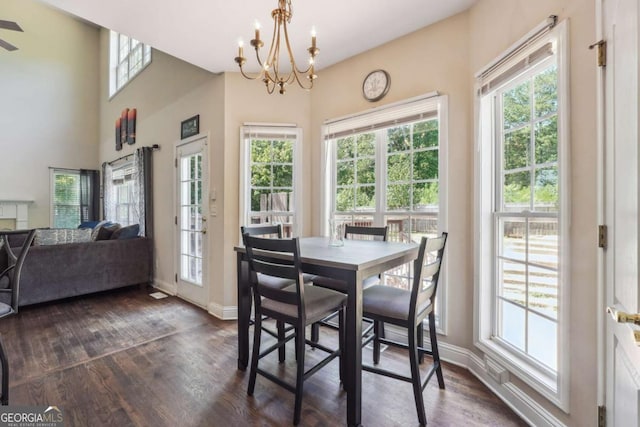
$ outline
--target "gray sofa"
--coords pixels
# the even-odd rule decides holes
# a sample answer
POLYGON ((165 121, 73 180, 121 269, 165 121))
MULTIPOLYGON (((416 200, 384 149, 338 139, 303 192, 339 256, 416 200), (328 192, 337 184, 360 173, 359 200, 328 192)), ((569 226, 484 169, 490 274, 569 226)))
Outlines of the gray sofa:
MULTIPOLYGON (((152 240, 145 237, 128 239, 103 240, 79 243, 69 243, 53 245, 33 245, 26 258, 22 272, 19 294, 19 305, 22 306, 50 301, 133 285, 150 283, 152 279, 152 240)), ((0 272, 7 261, 5 249, 0 250, 0 272)))

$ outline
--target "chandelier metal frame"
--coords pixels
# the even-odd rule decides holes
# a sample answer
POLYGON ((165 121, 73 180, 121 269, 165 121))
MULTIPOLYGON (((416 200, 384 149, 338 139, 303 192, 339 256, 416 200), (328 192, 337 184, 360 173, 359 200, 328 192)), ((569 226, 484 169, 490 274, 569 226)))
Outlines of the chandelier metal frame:
POLYGON ((264 61, 260 58, 260 49, 265 45, 260 38, 260 26, 256 21, 255 38, 250 41, 250 45, 255 49, 256 58, 261 70, 257 75, 250 75, 243 69, 246 59, 243 55, 243 42, 239 41, 238 55, 234 60, 238 64, 241 74, 249 80, 261 80, 265 85, 269 94, 273 93, 277 86, 280 94, 284 94, 287 86, 296 82, 302 89, 311 90, 317 76, 314 72, 315 68, 315 58, 318 54, 319 50, 316 45, 316 39, 315 30, 312 29, 311 38, 311 45, 307 50, 309 54, 309 65, 307 69, 301 71, 297 66, 290 44, 287 25, 291 23, 292 13, 291 0, 278 0, 278 8, 273 10, 271 14, 274 21, 271 44, 267 55, 264 61), (283 73, 280 66, 281 41, 283 40, 290 61, 291 71, 283 73))

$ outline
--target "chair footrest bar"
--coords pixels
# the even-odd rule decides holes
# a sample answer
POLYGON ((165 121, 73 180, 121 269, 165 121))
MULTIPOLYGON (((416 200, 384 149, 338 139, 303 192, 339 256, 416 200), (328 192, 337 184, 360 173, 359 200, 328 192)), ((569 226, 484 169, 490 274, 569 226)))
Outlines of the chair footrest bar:
POLYGON ((362 370, 378 374, 389 377, 395 379, 407 382, 412 382, 412 378, 405 376, 383 369, 368 365, 362 364, 362 370))
POLYGON ((321 361, 319 362, 303 374, 303 379, 305 380, 325 366, 329 363, 334 359, 340 355, 340 351, 336 350, 321 361))
POLYGON ((289 341, 295 338, 295 334, 290 334, 292 335, 287 336, 283 341, 277 342, 263 351, 259 353, 259 358, 262 358, 277 349, 283 346, 289 341))
POLYGON ((305 343, 310 346, 314 348, 317 348, 327 353, 332 353, 336 350, 327 347, 319 343, 314 342, 309 340, 305 340, 305 343))
POLYGON ((282 380, 276 376, 270 373, 259 368, 257 368, 256 372, 266 378, 279 385, 289 391, 295 394, 296 392, 296 387, 282 380))

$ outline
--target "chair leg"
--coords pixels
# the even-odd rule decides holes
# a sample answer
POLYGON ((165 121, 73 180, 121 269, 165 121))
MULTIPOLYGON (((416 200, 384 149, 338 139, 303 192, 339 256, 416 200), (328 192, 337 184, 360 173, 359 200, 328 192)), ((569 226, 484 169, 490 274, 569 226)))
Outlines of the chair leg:
MULTIPOLYGON (((281 321, 276 321, 277 329, 278 341, 284 341, 285 337, 285 324, 281 321)), ((282 364, 285 360, 286 349, 284 345, 278 349, 278 353, 279 361, 282 364)))
POLYGON ((439 355, 435 322, 435 316, 432 312, 429 316, 429 328, 431 347, 434 364, 436 367, 436 373, 438 380, 439 388, 444 389, 445 387, 441 365, 439 355))
POLYGON ((417 338, 417 329, 415 326, 408 329, 409 359, 410 359, 412 383, 417 413, 420 424, 424 426, 427 424, 424 405, 418 359, 417 338))
MULTIPOLYGON (((419 323, 417 330, 417 341, 418 347, 424 347, 424 327, 422 322, 419 323)), ((424 352, 423 352, 419 350, 419 354, 418 356, 419 364, 422 364, 424 361, 424 352)))
POLYGON ((378 364, 380 360, 380 328, 381 322, 380 322, 376 320, 374 322, 374 326, 373 355, 373 360, 374 366, 378 364))
POLYGON ((339 370, 340 380, 344 389, 346 390, 346 380, 345 376, 346 370, 346 359, 345 354, 346 342, 345 319, 346 312, 344 307, 339 313, 338 317, 339 319, 339 348, 340 352, 339 361, 339 370))
POLYGON ((250 370, 249 382, 247 395, 252 396, 254 392, 257 374, 257 370, 260 350, 260 346, 262 327, 262 321, 261 316, 255 316, 254 334, 254 338, 250 370))
POLYGON ((296 336, 295 341, 298 354, 297 365, 296 386, 295 397, 294 414, 293 425, 299 425, 301 414, 301 408, 303 392, 304 372, 305 350, 305 329, 304 325, 299 325, 296 329, 296 336))
POLYGON ((311 333, 310 340, 315 343, 318 343, 319 339, 319 334, 320 324, 321 323, 317 322, 312 324, 311 329, 311 333))
POLYGON ((0 404, 4 406, 9 405, 9 366, 3 344, 0 338, 0 361, 2 372, 2 387, 0 399, 0 404))

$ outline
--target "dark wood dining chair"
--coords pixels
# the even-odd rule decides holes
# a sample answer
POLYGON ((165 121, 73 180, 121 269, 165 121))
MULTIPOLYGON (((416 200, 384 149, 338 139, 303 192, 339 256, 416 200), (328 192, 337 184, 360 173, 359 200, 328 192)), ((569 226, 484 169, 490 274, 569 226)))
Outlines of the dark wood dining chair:
POLYGON ((421 425, 427 424, 422 392, 435 372, 441 390, 445 387, 438 349, 434 309, 435 299, 446 242, 448 234, 444 232, 440 237, 430 239, 422 237, 418 257, 414 262, 414 277, 411 291, 388 286, 376 285, 363 290, 363 316, 374 321, 373 332, 363 340, 363 346, 373 341, 373 364, 378 365, 380 361, 380 343, 408 349, 412 376, 408 377, 375 366, 363 365, 364 370, 412 383, 418 418, 421 425), (384 338, 380 336, 380 322, 396 325, 406 329, 408 336, 408 345, 384 338), (419 368, 420 359, 424 353, 432 356, 434 362, 422 383, 419 368), (426 317, 428 320, 431 350, 422 349, 423 321, 426 317))
MULTIPOLYGON (((258 224, 260 225, 241 226, 241 235, 247 234, 251 236, 275 238, 281 239, 283 236, 283 231, 282 224, 258 224)), ((270 277, 261 277, 262 281, 264 285, 280 289, 284 288, 293 284, 293 281, 270 277)), ((262 325, 264 331, 278 339, 283 339, 287 330, 282 322, 276 322, 276 326, 277 332, 274 332, 270 329, 262 325)), ((285 349, 283 346, 279 351, 279 360, 281 363, 285 361, 285 349)), ((243 262, 242 268, 247 276, 248 278, 249 270, 248 262, 243 262)), ((255 320, 249 319, 250 325, 255 323, 255 320)), ((266 317, 261 320, 266 320, 266 317)))
POLYGON ((341 380, 343 374, 344 322, 346 296, 342 293, 319 287, 306 285, 302 275, 298 239, 265 239, 244 234, 243 237, 248 259, 255 304, 255 318, 254 337, 248 389, 248 395, 253 396, 257 374, 261 375, 295 394, 293 425, 297 425, 300 420, 304 381, 335 358, 340 356, 340 370, 341 380), (259 368, 259 360, 277 349, 284 348, 286 342, 295 339, 297 369, 295 386, 272 373, 259 368), (305 332, 307 326, 335 312, 339 312, 339 344, 337 349, 332 349, 320 344, 306 339, 305 332), (264 315, 293 326, 294 331, 261 352, 261 323, 264 315), (327 356, 305 372, 305 354, 306 344, 326 352, 327 356), (293 281, 292 285, 283 289, 266 286, 261 277, 293 281))
MULTIPOLYGON (((4 248, 6 255, 6 263, 7 267, 0 272, 0 294, 9 294, 8 302, 0 302, 0 319, 18 313, 20 279, 23 266, 27 255, 35 236, 35 230, 31 230, 5 231, 0 231, 0 247, 4 248), (13 237, 17 242, 22 238, 21 246, 10 247, 14 242, 13 237)), ((0 363, 2 371, 2 380, 0 402, 3 405, 9 405, 9 364, 1 337, 0 338, 0 363)))
MULTIPOLYGON (((358 226, 346 224, 344 235, 345 239, 386 241, 388 233, 388 226, 380 227, 362 226, 358 226)), ((347 286, 345 282, 340 280, 320 276, 316 276, 313 280, 314 285, 344 292, 347 286)), ((330 322, 330 317, 317 323, 312 326, 311 337, 312 341, 317 341, 319 336, 319 326, 326 326, 332 328, 336 325, 330 322)), ((363 284, 363 288, 369 287, 380 283, 380 275, 375 275, 364 279, 363 284)), ((384 337, 384 324, 380 328, 384 337)))

